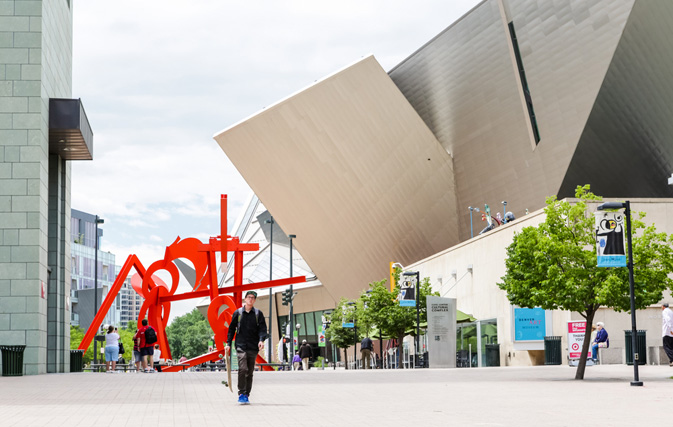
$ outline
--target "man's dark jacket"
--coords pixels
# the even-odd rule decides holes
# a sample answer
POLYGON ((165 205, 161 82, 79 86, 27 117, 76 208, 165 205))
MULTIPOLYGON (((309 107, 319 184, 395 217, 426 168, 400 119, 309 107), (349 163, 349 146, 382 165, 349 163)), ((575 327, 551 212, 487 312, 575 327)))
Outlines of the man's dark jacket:
POLYGON ((299 354, 300 358, 310 358, 312 355, 312 351, 310 345, 307 343, 303 343, 305 344, 302 344, 299 350, 299 354))
POLYGON ((228 333, 227 343, 230 347, 236 333, 236 349, 247 351, 259 351, 258 343, 267 339, 267 328, 263 312, 254 308, 247 312, 244 309, 240 310, 236 310, 232 316, 232 319, 228 333), (257 312, 257 319, 254 317, 257 312))

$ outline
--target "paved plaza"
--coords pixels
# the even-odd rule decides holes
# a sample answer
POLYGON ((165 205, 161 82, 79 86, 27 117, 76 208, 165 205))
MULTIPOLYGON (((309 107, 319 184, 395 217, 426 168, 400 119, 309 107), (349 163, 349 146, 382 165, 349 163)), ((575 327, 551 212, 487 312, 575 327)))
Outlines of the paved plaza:
POLYGON ((250 406, 239 406, 234 395, 221 382, 227 374, 220 372, 201 372, 138 374, 79 373, 0 378, 0 426, 221 426, 249 422, 255 426, 421 425, 426 426, 537 426, 656 425, 673 409, 673 369, 666 366, 641 366, 640 372, 644 387, 630 387, 634 368, 624 365, 588 367, 585 381, 574 381, 575 368, 552 366, 435 370, 431 369, 370 371, 321 370, 256 373, 250 406))

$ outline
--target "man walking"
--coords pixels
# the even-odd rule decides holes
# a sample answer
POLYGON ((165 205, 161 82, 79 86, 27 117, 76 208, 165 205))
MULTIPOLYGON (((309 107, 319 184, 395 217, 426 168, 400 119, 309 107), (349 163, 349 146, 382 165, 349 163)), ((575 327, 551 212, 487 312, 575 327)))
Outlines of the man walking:
POLYGON ((369 337, 365 337, 361 342, 361 358, 363 362, 364 369, 369 369, 371 365, 371 353, 373 349, 373 345, 372 341, 369 337))
POLYGON ((254 308, 254 304, 256 301, 257 293, 253 291, 248 291, 245 295, 243 306, 234 312, 229 328, 227 342, 225 349, 226 356, 229 355, 234 335, 236 336, 236 350, 238 361, 238 392, 239 396, 238 401, 241 404, 249 404, 249 397, 252 386, 255 363, 258 352, 263 350, 264 346, 264 341, 267 337, 267 328, 264 316, 260 309, 254 308))
POLYGON ((312 350, 310 344, 308 344, 306 340, 303 340, 301 345, 299 349, 299 356, 301 359, 302 365, 302 369, 306 372, 309 368, 309 362, 312 355, 312 350))
POLYGON ((155 372, 153 368, 153 363, 154 345, 157 341, 156 331, 152 327, 148 325, 148 319, 142 319, 142 326, 136 333, 133 338, 134 340, 139 339, 140 343, 139 347, 142 358, 142 368, 144 373, 150 373, 155 372))
POLYGON ((663 346, 666 353, 669 359, 669 366, 673 366, 673 311, 669 307, 669 303, 664 303, 662 306, 662 326, 663 346))

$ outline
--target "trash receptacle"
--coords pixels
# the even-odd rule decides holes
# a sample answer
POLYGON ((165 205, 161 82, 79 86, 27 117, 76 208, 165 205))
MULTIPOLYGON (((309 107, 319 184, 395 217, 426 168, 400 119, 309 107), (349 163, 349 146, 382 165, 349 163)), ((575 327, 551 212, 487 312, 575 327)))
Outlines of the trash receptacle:
POLYGON ((500 366, 499 344, 485 344, 485 356, 486 366, 500 366))
MULTIPOLYGON (((647 348, 646 343, 646 330, 637 330, 636 339, 636 353, 638 365, 645 365, 647 362, 647 357, 646 352, 647 348)), ((632 337, 632 330, 625 330, 625 347, 626 359, 627 365, 633 365, 632 337)))
POLYGON ((560 365, 562 352, 561 351, 561 336, 545 336, 544 339, 545 365, 560 365))
POLYGON ((2 345, 0 348, 2 355, 2 376, 23 376, 23 355, 26 345, 2 345))
POLYGON ((83 372, 83 356, 84 350, 70 350, 70 372, 83 372))

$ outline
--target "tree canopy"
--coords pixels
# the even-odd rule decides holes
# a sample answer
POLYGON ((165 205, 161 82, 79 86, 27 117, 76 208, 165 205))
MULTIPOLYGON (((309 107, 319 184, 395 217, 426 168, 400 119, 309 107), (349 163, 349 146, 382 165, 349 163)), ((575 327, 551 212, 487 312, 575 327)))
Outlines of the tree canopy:
POLYGON ((214 335, 209 323, 205 317, 201 314, 196 307, 192 311, 182 316, 176 317, 166 329, 167 336, 173 358, 178 359, 183 356, 191 358, 201 355, 207 352, 208 348, 208 343, 214 335))
MULTIPOLYGON (((553 196, 546 200, 545 221, 535 227, 527 227, 515 235, 513 241, 507 248, 506 272, 498 286, 505 291, 510 302, 521 307, 568 310, 580 313, 587 321, 586 335, 576 378, 583 379, 593 319, 598 307, 607 307, 619 311, 628 311, 630 307, 628 268, 598 268, 595 247, 595 229, 593 212, 587 212, 587 202, 600 202, 602 198, 591 193, 589 185, 576 187, 577 202, 559 201, 553 196)), ((640 213, 632 220, 633 246, 636 308, 643 308, 661 300, 664 290, 672 286, 673 282, 667 275, 673 271, 673 237, 663 233, 657 233, 654 225, 646 226, 642 220, 646 214, 640 213)))
MULTIPOLYGON (((396 284, 391 292, 385 280, 369 283, 369 290, 362 293, 358 299, 350 301, 343 298, 331 315, 327 316, 332 323, 326 332, 327 338, 335 345, 340 348, 345 348, 367 336, 382 334, 384 336, 392 337, 398 340, 398 354, 402 354, 402 342, 407 330, 415 330, 416 324, 416 307, 401 307, 398 300, 400 288, 397 284, 401 270, 396 268, 395 273, 396 284), (357 339, 354 329, 342 327, 343 312, 344 307, 353 307, 357 328, 357 339)), ((427 322, 426 296, 430 295, 439 296, 437 292, 433 292, 428 278, 424 278, 420 285, 419 303, 420 323, 427 322)))

